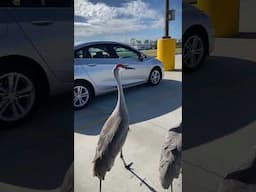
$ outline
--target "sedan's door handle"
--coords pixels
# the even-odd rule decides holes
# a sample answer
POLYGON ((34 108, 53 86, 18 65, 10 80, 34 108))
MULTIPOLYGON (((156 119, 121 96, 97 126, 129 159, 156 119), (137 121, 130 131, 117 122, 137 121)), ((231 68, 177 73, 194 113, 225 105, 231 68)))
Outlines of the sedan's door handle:
POLYGON ((41 26, 45 26, 53 24, 53 22, 49 20, 39 20, 37 21, 32 21, 32 24, 35 25, 41 26))
POLYGON ((96 66, 96 64, 88 64, 88 66, 92 67, 96 66))

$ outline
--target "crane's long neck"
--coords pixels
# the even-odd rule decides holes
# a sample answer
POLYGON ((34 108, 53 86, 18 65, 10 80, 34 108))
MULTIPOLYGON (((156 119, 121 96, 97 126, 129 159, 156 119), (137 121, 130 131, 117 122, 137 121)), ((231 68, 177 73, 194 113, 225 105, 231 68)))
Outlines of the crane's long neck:
POLYGON ((114 75, 117 83, 118 93, 118 99, 117 103, 116 108, 121 108, 119 109, 127 113, 127 108, 125 99, 123 89, 119 75, 119 74, 118 70, 114 70, 114 75))

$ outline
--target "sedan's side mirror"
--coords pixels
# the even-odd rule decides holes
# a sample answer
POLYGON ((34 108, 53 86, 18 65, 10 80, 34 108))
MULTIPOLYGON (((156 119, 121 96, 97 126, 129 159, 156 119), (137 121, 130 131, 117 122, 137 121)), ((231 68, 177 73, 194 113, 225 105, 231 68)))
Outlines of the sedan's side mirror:
POLYGON ((143 62, 145 58, 145 55, 141 53, 139 56, 139 61, 143 62))

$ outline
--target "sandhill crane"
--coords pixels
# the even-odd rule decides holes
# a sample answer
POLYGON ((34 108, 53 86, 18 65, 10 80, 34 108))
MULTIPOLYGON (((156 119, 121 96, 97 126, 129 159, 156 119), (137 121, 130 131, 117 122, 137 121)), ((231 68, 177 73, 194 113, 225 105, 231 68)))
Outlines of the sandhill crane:
POLYGON ((171 191, 173 192, 173 188, 172 184, 174 178, 178 178, 180 173, 181 167, 181 163, 182 143, 182 126, 181 123, 178 127, 172 128, 168 130, 168 134, 165 141, 163 146, 162 147, 160 162, 159 170, 160 174, 160 178, 161 184, 164 189, 168 189, 171 185, 171 191))
POLYGON ((118 64, 114 66, 113 72, 114 76, 117 83, 118 95, 118 99, 115 108, 112 113, 106 121, 101 131, 97 146, 96 151, 95 157, 93 161, 94 165, 93 170, 93 175, 98 177, 100 181, 100 192, 101 190, 101 183, 104 178, 107 171, 110 171, 114 163, 115 159, 120 151, 120 157, 122 160, 125 168, 129 169, 132 163, 127 165, 123 157, 122 148, 127 136, 129 128, 129 121, 128 112, 124 95, 122 86, 119 75, 119 71, 122 69, 133 69, 133 68, 126 66, 122 64, 118 64))

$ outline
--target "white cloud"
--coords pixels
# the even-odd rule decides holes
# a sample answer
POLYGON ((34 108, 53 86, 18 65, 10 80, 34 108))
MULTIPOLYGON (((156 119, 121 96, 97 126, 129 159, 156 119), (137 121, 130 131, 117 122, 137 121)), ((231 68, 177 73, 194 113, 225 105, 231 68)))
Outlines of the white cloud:
POLYGON ((75 15, 84 19, 79 19, 75 20, 75 36, 84 37, 99 35, 103 35, 120 34, 128 32, 134 32, 139 31, 145 29, 151 29, 156 28, 163 25, 163 21, 162 16, 158 12, 153 9, 145 2, 141 0, 136 0, 125 3, 120 7, 116 7, 110 6, 104 3, 98 3, 94 4, 88 0, 75 0, 75 15))

